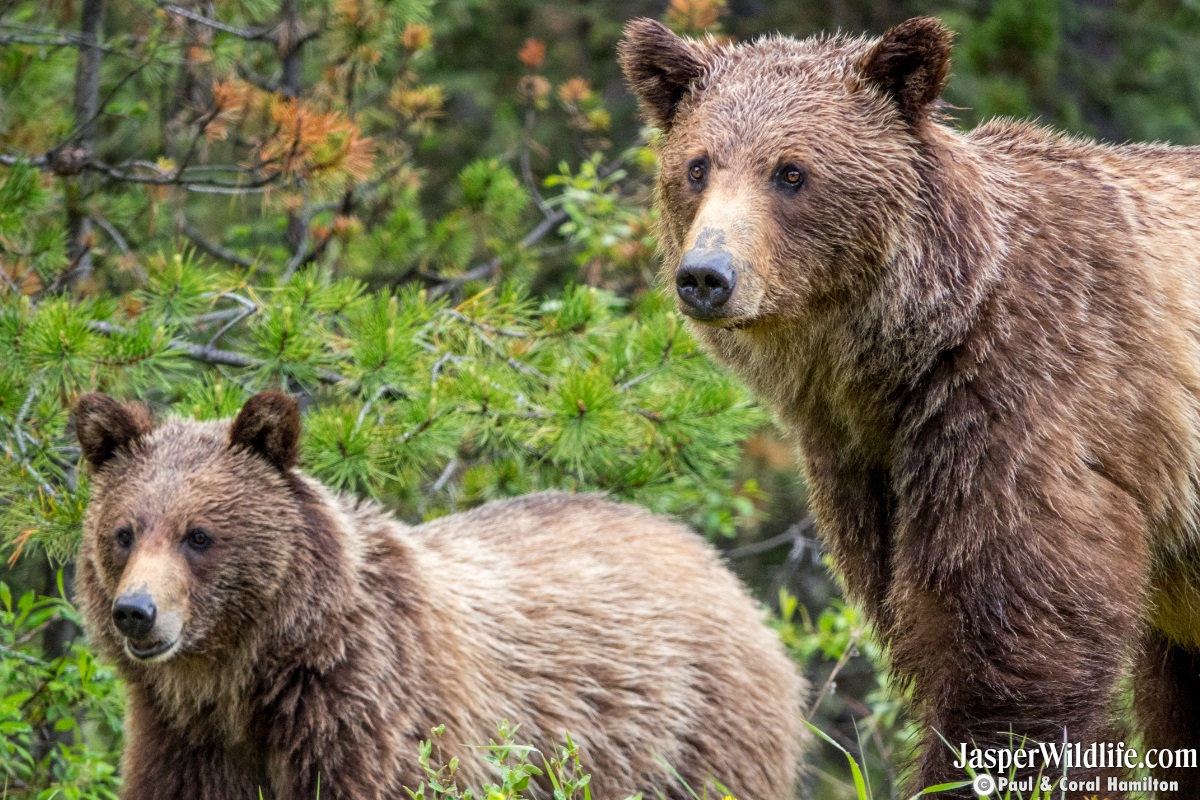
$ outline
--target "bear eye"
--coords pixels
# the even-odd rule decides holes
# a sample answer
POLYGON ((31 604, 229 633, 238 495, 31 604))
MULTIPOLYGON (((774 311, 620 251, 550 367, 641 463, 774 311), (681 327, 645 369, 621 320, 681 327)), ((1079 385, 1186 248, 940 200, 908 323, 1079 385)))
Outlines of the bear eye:
POLYGON ((212 536, 206 529, 196 527, 189 530, 185 538, 185 542, 193 551, 202 552, 210 547, 212 543, 212 536))
POLYGON ((689 180, 694 184, 699 184, 703 182, 706 177, 708 165, 706 159, 701 158, 694 160, 689 164, 687 172, 689 180))
POLYGON ((792 164, 788 164, 779 168, 776 173, 775 178, 776 182, 784 188, 793 189, 797 189, 804 185, 806 178, 806 172, 802 167, 792 164))
POLYGON ((130 526, 126 525, 117 529, 115 533, 115 540, 117 544, 121 549, 126 550, 132 546, 134 539, 134 532, 130 526))

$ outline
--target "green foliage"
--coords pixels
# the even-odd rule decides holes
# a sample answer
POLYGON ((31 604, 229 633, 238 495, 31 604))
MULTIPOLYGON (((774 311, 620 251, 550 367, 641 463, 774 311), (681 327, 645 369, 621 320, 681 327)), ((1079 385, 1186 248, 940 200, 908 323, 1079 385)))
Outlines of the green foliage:
POLYGON ((46 660, 34 644, 40 631, 59 619, 78 622, 75 610, 61 598, 37 597, 31 590, 14 599, 8 585, 0 581, 0 770, 6 798, 89 800, 116 800, 119 780, 116 774, 116 757, 121 736, 123 703, 119 686, 110 668, 97 662, 88 649, 78 642, 63 657, 46 660))
POLYGON ((870 780, 873 771, 881 775, 889 786, 897 782, 892 765, 907 763, 913 758, 912 743, 916 741, 916 727, 905 715, 905 697, 894 691, 887 683, 888 668, 886 655, 879 646, 856 608, 836 599, 813 620, 806 609, 785 589, 781 589, 778 600, 779 616, 772 622, 782 641, 798 662, 804 664, 817 660, 832 665, 821 683, 817 684, 805 720, 819 737, 848 759, 851 780, 849 785, 830 772, 818 771, 818 780, 823 792, 848 793, 860 800, 867 800, 875 795, 870 780), (862 695, 861 706, 865 710, 855 715, 853 741, 839 741, 808 723, 822 705, 837 698, 839 677, 856 666, 869 668, 873 686, 862 695), (860 758, 856 760, 848 745, 853 746, 860 758))
POLYGON ((621 193, 621 182, 628 177, 624 170, 605 170, 598 154, 573 170, 566 162, 559 165, 559 173, 548 177, 545 182, 547 187, 561 188, 561 193, 553 199, 553 205, 561 207, 569 219, 560 227, 560 232, 580 247, 576 260, 581 266, 591 262, 609 263, 620 258, 616 250, 638 236, 641 214, 624 203, 621 193))
MULTIPOLYGON (((458 757, 445 758, 439 741, 445 734, 444 725, 431 730, 431 739, 420 742, 419 760, 427 778, 415 789, 405 789, 412 800, 524 800, 531 796, 530 785, 533 778, 545 776, 552 786, 554 800, 591 800, 590 777, 581 761, 578 747, 567 733, 565 744, 552 754, 544 755, 531 746, 516 744, 515 736, 520 726, 503 721, 498 727, 497 738, 478 748, 484 761, 494 767, 499 783, 489 783, 477 788, 459 788, 458 783, 458 757), (535 757, 541 760, 541 768, 529 761, 535 757)), ((640 794, 625 800, 641 800, 640 794)))
POLYGON ((713 499, 711 487, 728 486, 739 443, 763 419, 734 384, 702 358, 674 315, 658 301, 633 308, 604 290, 575 286, 556 298, 538 300, 514 285, 484 292, 454 306, 415 290, 368 292, 362 284, 310 267, 280 286, 258 285, 213 271, 193 258, 175 256, 150 267, 137 316, 107 303, 51 299, 37 304, 10 295, 3 307, 10 358, 3 369, 3 427, 9 454, 0 491, 12 503, 5 516, 23 522, 2 532, 10 543, 41 545, 61 558, 71 552, 87 484, 78 480, 77 451, 66 432, 69 400, 92 387, 147 400, 161 411, 209 417, 232 412, 254 391, 281 385, 311 397, 301 464, 336 489, 374 495, 412 519, 426 518, 516 492, 548 487, 607 491, 727 534, 750 510, 728 491, 713 499), (214 333, 241 366, 211 365, 214 333), (726 512, 715 526, 709 508, 715 503, 726 512))

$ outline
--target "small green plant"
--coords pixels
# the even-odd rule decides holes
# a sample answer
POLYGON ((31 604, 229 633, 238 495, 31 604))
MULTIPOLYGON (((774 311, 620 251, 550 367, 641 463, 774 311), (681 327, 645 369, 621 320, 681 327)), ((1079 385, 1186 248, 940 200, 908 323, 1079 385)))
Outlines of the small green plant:
POLYGON ((60 619, 78 624, 77 612, 61 596, 61 576, 59 597, 38 597, 31 590, 14 599, 7 584, 0 582, 0 783, 5 800, 116 800, 119 783, 116 768, 121 733, 123 703, 118 680, 110 669, 98 662, 87 648, 77 643, 62 657, 48 659, 40 652, 41 632, 60 619))
MULTIPOLYGON (((545 755, 532 746, 517 744, 515 737, 520 725, 511 725, 506 719, 498 726, 497 737, 487 745, 478 747, 484 760, 495 769, 499 783, 487 783, 477 788, 460 788, 458 784, 459 760, 456 756, 447 759, 440 743, 445 733, 445 725, 431 729, 431 738, 420 743, 419 762, 427 778, 415 789, 405 788, 411 800, 527 800, 532 779, 544 775, 552 788, 554 800, 591 800, 590 775, 583 768, 578 747, 567 733, 565 737, 566 744, 558 747, 555 753, 545 755), (542 768, 530 762, 530 758, 541 757, 542 768)), ((641 800, 640 793, 625 800, 641 800)))
MULTIPOLYGON (((842 711, 852 713, 859 754, 864 760, 860 774, 851 769, 851 784, 823 769, 816 770, 821 783, 838 787, 839 795, 857 791, 860 778, 869 784, 871 772, 877 773, 877 782, 893 785, 900 779, 895 765, 911 761, 915 727, 906 714, 906 697, 889 686, 886 654, 876 641, 861 612, 852 605, 836 599, 814 619, 796 597, 781 588, 778 598, 779 615, 771 623, 798 664, 828 664, 828 674, 815 686, 804 717, 810 723, 816 722, 831 731, 840 714, 828 710, 840 707, 839 700, 845 700, 844 693, 839 691, 839 681, 846 671, 867 669, 867 689, 842 711)), ((837 749, 846 754, 845 746, 838 744, 837 749)), ((843 731, 843 742, 851 740, 843 731)))
MULTIPOLYGON (((854 783, 856 800, 874 800, 875 796, 872 786, 866 777, 858 762, 850 752, 835 740, 810 723, 806 723, 811 731, 822 740, 835 748, 845 756, 849 764, 854 783)), ((971 785, 972 780, 949 782, 926 788, 913 795, 911 800, 924 796, 937 794, 971 785)))

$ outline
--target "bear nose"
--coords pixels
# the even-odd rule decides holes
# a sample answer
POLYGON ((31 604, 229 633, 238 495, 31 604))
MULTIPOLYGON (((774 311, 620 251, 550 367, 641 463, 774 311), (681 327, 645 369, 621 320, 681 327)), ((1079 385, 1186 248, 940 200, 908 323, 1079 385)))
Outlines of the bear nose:
POLYGON ((678 295, 685 305, 701 314, 709 314, 720 309, 731 298, 736 282, 736 275, 731 254, 727 250, 693 249, 685 254, 675 277, 678 295))
POLYGON ((156 616, 156 607, 150 595, 143 592, 122 594, 113 605, 113 619, 118 631, 133 640, 144 640, 149 637, 154 627, 156 616))

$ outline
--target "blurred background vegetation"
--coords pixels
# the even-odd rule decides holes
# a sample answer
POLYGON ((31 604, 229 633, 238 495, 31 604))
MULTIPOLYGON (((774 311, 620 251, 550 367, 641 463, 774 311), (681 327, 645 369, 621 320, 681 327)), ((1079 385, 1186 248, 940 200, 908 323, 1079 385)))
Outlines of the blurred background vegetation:
MULTIPOLYGON (((72 398, 93 388, 145 399, 160 412, 209 417, 230 414, 254 390, 280 386, 301 396, 307 409, 304 467, 332 485, 379 499, 412 521, 546 486, 601 490, 681 517, 710 536, 778 617, 777 626, 814 682, 812 720, 865 764, 876 797, 895 797, 910 734, 901 701, 885 690, 885 662, 827 574, 791 451, 739 387, 699 354, 655 284, 652 132, 640 128, 615 64, 614 47, 626 20, 648 14, 682 32, 742 39, 765 33, 875 32, 915 14, 939 14, 959 35, 948 99, 963 127, 996 115, 1028 116, 1101 139, 1200 143, 1200 0, 804 0, 671 0, 670 4, 605 0, 0 0, 0 536, 7 567, 0 567, 0 768, 4 798, 113 797, 119 782, 121 692, 108 666, 92 661, 69 603, 73 555, 88 488, 67 423, 72 398)), ((823 743, 802 788, 805 797, 855 796, 845 759, 823 743)))

